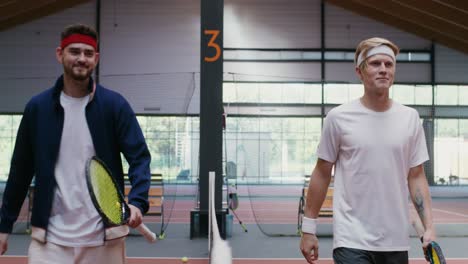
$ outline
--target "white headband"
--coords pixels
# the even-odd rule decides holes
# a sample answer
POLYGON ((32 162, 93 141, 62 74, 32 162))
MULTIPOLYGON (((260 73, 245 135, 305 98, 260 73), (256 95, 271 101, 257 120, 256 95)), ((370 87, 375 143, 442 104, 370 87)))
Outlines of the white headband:
POLYGON ((382 45, 374 47, 368 51, 365 58, 363 56, 363 52, 359 53, 358 58, 356 64, 356 66, 360 66, 362 62, 371 56, 378 54, 381 54, 386 55, 392 58, 395 63, 395 54, 394 52, 389 46, 385 45, 382 44, 382 45))

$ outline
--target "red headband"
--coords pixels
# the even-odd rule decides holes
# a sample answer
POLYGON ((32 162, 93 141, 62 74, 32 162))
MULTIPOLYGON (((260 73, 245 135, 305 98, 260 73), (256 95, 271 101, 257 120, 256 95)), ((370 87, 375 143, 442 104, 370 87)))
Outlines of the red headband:
POLYGON ((75 43, 82 43, 87 44, 91 46, 97 51, 97 41, 93 38, 91 36, 75 33, 77 34, 73 34, 66 37, 61 41, 61 48, 63 49, 70 44, 75 43))

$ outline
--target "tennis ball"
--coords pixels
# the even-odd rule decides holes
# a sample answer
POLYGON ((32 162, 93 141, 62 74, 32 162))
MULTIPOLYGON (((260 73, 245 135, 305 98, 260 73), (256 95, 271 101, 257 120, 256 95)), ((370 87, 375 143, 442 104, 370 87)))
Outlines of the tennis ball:
POLYGON ((188 257, 184 257, 186 256, 182 257, 181 259, 183 263, 187 263, 188 261, 188 257))

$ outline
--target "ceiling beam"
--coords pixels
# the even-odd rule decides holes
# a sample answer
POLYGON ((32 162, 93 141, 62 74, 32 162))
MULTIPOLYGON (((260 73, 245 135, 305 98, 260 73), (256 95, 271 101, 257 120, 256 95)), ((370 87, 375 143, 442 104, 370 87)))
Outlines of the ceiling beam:
MULTIPOLYGON (((407 19, 403 19, 400 17, 391 15, 373 6, 364 5, 360 0, 349 0, 345 1, 339 0, 327 0, 327 2, 334 5, 356 13, 360 15, 365 16, 385 24, 395 27, 399 29, 436 42, 468 54, 468 41, 466 40, 466 36, 455 36, 442 32, 437 31, 428 26, 424 23, 412 21, 411 17, 407 19)), ((378 4, 386 1, 373 1, 378 4)))
POLYGON ((437 19, 443 20, 456 26, 462 27, 468 30, 468 11, 464 11, 458 8, 454 8, 453 6, 449 6, 444 4, 439 1, 427 0, 391 0, 394 2, 398 3, 400 6, 413 9, 416 11, 423 13, 428 16, 431 16, 437 19))
POLYGON ((440 35, 455 39, 462 42, 468 46, 468 28, 456 24, 450 21, 450 16, 443 19, 435 16, 429 15, 425 12, 421 12, 418 7, 409 5, 408 3, 402 4, 398 1, 386 1, 364 0, 352 0, 354 2, 379 11, 386 14, 386 16, 390 16, 409 23, 415 23, 430 30, 440 35))
POLYGON ((83 3, 91 1, 92 0, 69 0, 65 1, 55 0, 9 0, 0 2, 0 31, 2 31, 10 28, 57 12, 77 5, 83 3))
POLYGON ((468 12, 468 2, 463 0, 433 0, 431 1, 436 2, 450 7, 454 9, 458 9, 465 12, 468 12))

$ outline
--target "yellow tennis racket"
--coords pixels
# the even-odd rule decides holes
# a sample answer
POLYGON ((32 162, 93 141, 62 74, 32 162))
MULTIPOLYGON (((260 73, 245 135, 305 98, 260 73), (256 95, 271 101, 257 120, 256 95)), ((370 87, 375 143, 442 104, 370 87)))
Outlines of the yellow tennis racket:
MULTIPOLYGON (((130 209, 125 201, 122 193, 116 183, 105 163, 95 156, 88 160, 86 168, 86 176, 88 189, 94 205, 102 218, 104 223, 108 226, 119 226, 127 223, 130 215, 130 209)), ((136 229, 151 243, 156 242, 156 235, 151 231, 142 223, 136 229)))

